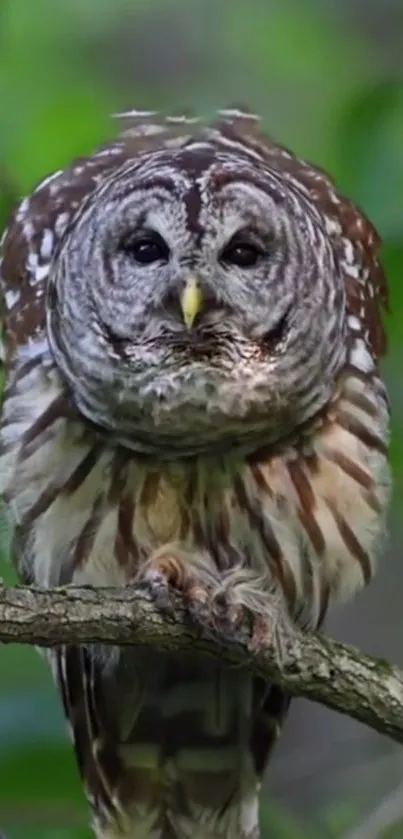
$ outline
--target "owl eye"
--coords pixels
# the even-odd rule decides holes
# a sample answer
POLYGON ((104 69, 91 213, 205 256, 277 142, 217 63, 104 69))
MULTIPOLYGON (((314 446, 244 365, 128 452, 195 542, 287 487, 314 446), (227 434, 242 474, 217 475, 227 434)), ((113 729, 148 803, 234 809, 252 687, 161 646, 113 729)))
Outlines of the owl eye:
POLYGON ((232 265, 242 268, 247 268, 255 266, 263 254, 261 249, 255 244, 248 242, 242 242, 239 241, 231 243, 224 248, 221 255, 221 260, 226 263, 232 265))
POLYGON ((169 248, 161 236, 154 232, 147 232, 123 244, 123 248, 138 264, 147 265, 160 261, 168 262, 169 256, 169 248))

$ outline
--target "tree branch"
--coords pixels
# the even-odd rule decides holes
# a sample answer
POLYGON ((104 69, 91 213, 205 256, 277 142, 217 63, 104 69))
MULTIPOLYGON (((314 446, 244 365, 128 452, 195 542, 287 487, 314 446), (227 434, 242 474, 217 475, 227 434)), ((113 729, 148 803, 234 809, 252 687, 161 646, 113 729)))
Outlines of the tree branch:
POLYGON ((294 627, 282 612, 280 603, 275 619, 276 631, 256 650, 252 650, 242 631, 230 638, 196 627, 187 614, 178 597, 170 614, 162 615, 140 589, 130 588, 121 589, 63 588, 48 590, 20 587, 5 587, 0 585, 0 642, 24 643, 47 647, 72 643, 94 643, 150 646, 162 650, 192 650, 216 656, 229 665, 247 666, 254 674, 283 687, 287 692, 319 702, 335 710, 348 715, 403 744, 403 672, 383 660, 373 658, 351 647, 314 633, 305 633, 294 627))

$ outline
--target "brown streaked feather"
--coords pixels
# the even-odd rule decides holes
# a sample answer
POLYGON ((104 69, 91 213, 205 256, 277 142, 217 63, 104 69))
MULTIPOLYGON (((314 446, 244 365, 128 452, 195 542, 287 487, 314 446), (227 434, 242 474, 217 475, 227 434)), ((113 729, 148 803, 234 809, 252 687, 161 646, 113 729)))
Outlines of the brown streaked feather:
POLYGON ((370 449, 374 449, 386 456, 388 451, 386 443, 376 434, 370 430, 351 412, 347 410, 343 406, 337 410, 337 421, 340 426, 351 432, 356 437, 362 441, 370 449))
POLYGON ((343 515, 339 511, 333 501, 326 499, 327 505, 335 521, 341 537, 350 553, 360 564, 365 582, 368 583, 372 577, 372 567, 368 553, 363 549, 355 534, 343 515))

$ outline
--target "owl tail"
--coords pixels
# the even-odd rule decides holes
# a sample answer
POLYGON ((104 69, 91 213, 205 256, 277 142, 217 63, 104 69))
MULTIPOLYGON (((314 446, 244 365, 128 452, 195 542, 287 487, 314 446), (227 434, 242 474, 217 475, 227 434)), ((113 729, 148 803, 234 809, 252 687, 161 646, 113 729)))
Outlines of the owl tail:
POLYGON ((255 839, 258 835, 258 798, 261 776, 269 751, 277 736, 281 717, 285 709, 284 702, 241 668, 224 668, 219 662, 207 657, 160 653, 139 649, 114 650, 106 665, 100 650, 68 647, 55 652, 54 670, 70 725, 79 768, 93 813, 93 826, 98 839, 255 839))

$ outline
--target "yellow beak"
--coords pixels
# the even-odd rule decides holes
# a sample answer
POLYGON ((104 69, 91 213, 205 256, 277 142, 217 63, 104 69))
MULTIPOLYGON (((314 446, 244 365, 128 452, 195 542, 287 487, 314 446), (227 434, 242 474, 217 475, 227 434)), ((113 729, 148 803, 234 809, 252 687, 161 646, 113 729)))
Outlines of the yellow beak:
POLYGON ((197 315, 201 309, 203 300, 203 295, 199 283, 194 277, 190 277, 187 281, 185 286, 180 296, 180 304, 185 325, 189 329, 191 328, 197 315))

